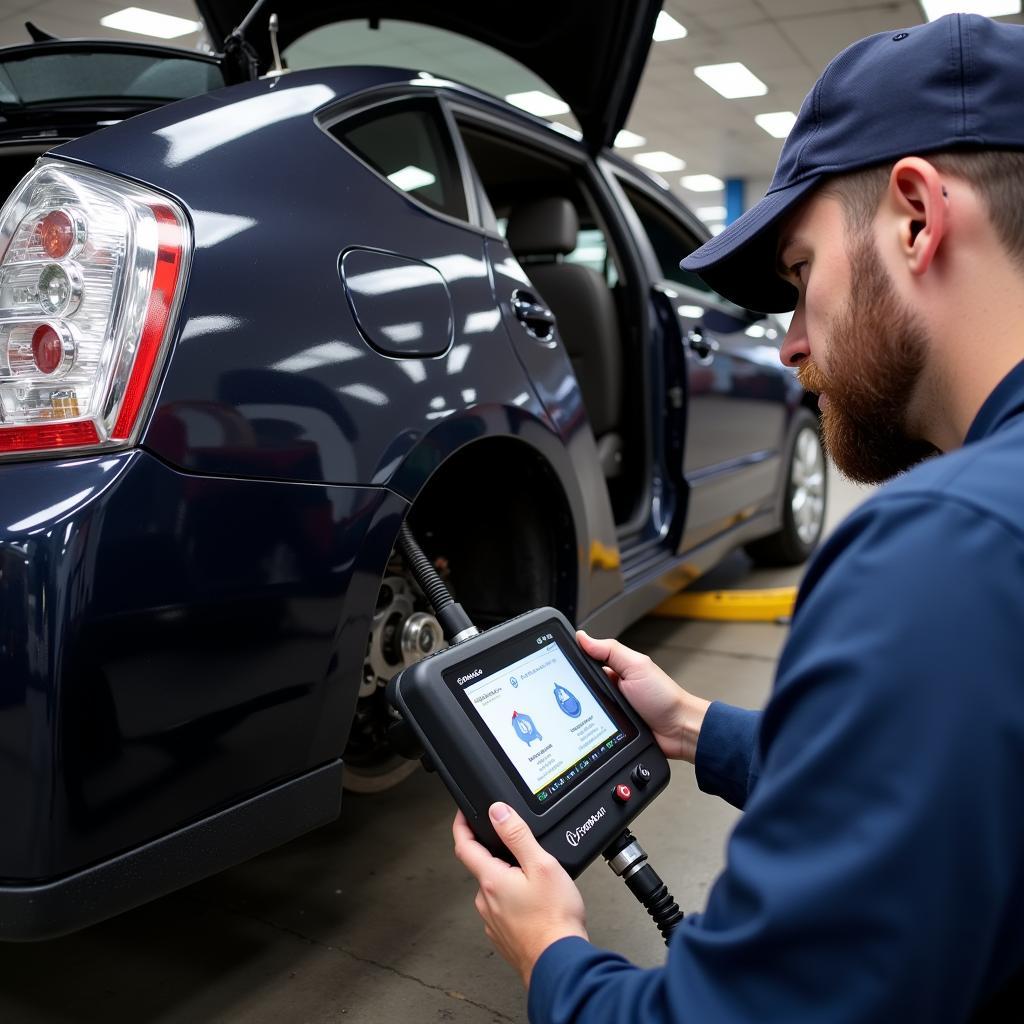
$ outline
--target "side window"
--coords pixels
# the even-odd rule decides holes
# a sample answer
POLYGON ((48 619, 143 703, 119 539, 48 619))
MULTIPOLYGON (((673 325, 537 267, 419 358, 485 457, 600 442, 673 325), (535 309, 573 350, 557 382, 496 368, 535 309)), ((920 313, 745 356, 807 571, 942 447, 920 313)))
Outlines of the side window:
POLYGON ((641 222, 653 249, 664 279, 702 291, 714 294, 712 290, 699 276, 681 268, 678 262, 697 247, 699 240, 685 230, 683 226, 640 192, 630 187, 628 183, 620 179, 620 183, 629 201, 641 222))
POLYGON ((396 187, 430 208, 463 220, 467 219, 467 204, 455 151, 440 112, 432 103, 389 103, 331 126, 329 130, 332 135, 396 187))

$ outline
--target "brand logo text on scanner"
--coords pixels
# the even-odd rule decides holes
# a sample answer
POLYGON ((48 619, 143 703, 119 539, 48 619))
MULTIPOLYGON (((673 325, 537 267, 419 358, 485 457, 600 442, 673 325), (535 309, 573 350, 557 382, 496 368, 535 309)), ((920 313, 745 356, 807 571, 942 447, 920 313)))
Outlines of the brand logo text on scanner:
POLYGON ((457 677, 457 683, 462 684, 480 676, 483 674, 482 669, 478 668, 466 675, 457 677))
POLYGON ((565 836, 566 840, 571 847, 576 848, 581 840, 597 823, 606 813, 606 809, 603 805, 576 829, 567 829, 565 836))

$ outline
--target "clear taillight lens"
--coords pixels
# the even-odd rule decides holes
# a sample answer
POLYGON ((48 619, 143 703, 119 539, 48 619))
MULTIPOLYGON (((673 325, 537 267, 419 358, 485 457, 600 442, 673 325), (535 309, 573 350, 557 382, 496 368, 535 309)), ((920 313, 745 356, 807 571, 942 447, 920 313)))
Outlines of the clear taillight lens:
POLYGON ((121 446, 134 440, 143 410, 152 393, 169 341, 192 246, 185 216, 172 200, 106 173, 49 160, 38 165, 20 184, 0 212, 0 419, 0 455, 64 453, 70 449, 121 446))

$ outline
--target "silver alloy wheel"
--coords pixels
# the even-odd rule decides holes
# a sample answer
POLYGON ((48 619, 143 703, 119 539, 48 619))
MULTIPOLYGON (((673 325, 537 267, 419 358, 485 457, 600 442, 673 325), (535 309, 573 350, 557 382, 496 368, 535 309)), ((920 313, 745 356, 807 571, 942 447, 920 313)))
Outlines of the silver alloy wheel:
POLYGON ((812 544, 817 538, 823 525, 825 505, 825 466, 824 453, 817 431, 808 426, 801 429, 796 439, 791 469, 791 507, 794 526, 802 543, 806 545, 812 544))

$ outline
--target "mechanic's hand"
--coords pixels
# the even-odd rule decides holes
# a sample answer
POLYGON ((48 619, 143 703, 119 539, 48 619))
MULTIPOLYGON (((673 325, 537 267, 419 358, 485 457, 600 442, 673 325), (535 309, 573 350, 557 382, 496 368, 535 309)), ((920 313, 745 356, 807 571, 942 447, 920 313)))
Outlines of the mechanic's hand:
POLYGON ((700 729, 710 702, 695 696, 679 686, 647 656, 631 649, 612 639, 595 639, 580 629, 576 634, 580 647, 591 657, 604 663, 606 675, 619 686, 621 692, 649 726, 666 757, 693 762, 700 729))
POLYGON ((499 802, 490 807, 490 820, 499 837, 519 862, 520 867, 514 867, 495 857, 477 841, 461 811, 457 814, 453 824, 456 856, 478 881, 480 888, 474 903, 485 924, 485 933, 505 959, 516 969, 527 988, 534 963, 551 943, 566 936, 588 937, 585 927, 585 909, 581 895, 570 877, 553 857, 542 849, 522 819, 506 804, 499 802))

